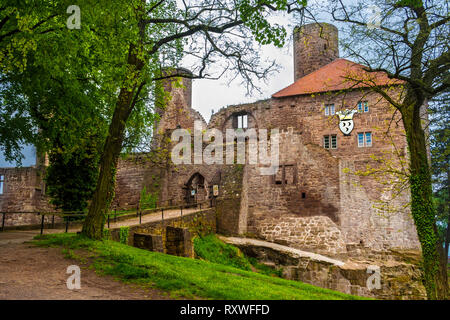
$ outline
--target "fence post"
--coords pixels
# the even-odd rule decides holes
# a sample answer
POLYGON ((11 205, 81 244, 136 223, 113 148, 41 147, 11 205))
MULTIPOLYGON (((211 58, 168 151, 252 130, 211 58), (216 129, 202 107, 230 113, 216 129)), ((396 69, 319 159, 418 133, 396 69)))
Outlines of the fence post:
POLYGON ((139 211, 139 224, 141 224, 142 216, 142 211, 139 211))
POLYGON ((108 212, 107 216, 108 230, 110 227, 110 212, 108 212))
POLYGON ((3 214, 2 221, 2 233, 4 231, 5 217, 6 213, 5 212, 1 213, 3 214))
POLYGON ((69 217, 65 217, 67 218, 66 223, 65 233, 69 232, 68 231, 69 219, 69 217))
POLYGON ((114 221, 116 224, 117 218, 117 209, 114 209, 114 221))
POLYGON ((41 228, 40 233, 42 236, 43 232, 44 226, 44 220, 45 216, 46 215, 42 214, 41 223, 41 228))
POLYGON ((52 229, 54 229, 54 215, 52 215, 52 229))
POLYGON ((183 225, 183 205, 180 206, 181 210, 181 228, 183 225))

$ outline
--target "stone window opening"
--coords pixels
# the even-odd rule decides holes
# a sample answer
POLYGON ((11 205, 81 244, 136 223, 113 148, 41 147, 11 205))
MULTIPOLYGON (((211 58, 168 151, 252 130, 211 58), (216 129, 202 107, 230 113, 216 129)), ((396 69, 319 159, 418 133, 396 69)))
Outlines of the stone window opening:
POLYGON ((237 114, 233 116, 233 128, 236 129, 247 129, 248 127, 248 114, 246 113, 240 113, 242 114, 237 114))
POLYGON ((323 144, 325 149, 337 149, 337 135, 325 135, 323 140, 323 144))
POLYGON ((5 179, 4 175, 0 175, 0 194, 4 194, 4 187, 5 179))
POLYGON ((297 169, 296 165, 292 164, 288 164, 286 165, 281 165, 275 175, 272 176, 273 184, 278 185, 293 185, 297 184, 297 169))
POLYGON ((303 191, 301 197, 302 195, 302 199, 306 199, 306 193, 304 192, 303 191))

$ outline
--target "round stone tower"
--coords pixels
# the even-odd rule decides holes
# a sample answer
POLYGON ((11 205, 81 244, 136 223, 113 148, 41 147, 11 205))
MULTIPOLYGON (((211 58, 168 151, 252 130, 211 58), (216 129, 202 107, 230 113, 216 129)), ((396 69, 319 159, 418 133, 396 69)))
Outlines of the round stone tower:
MULTIPOLYGON (((192 78, 191 80, 192 74, 189 70, 182 68, 167 68, 162 71, 162 76, 180 75, 182 77, 172 77, 161 80, 159 84, 163 86, 163 90, 168 93, 170 98, 157 107, 156 110, 160 117, 160 121, 158 127, 159 130, 172 130, 179 127, 183 128, 187 128, 191 127, 191 122, 194 120, 188 119, 192 109, 192 78)), ((157 101, 160 103, 163 101, 157 101)))
POLYGON ((294 53, 294 82, 300 78, 314 71, 339 58, 338 37, 338 29, 333 25, 326 23, 312 23, 294 29, 293 35, 294 53))

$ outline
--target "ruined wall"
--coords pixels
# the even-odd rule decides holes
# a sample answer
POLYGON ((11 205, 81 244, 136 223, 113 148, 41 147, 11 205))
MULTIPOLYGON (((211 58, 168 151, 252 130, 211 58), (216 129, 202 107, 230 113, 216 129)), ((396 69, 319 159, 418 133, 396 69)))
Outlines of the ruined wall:
POLYGON ((397 256, 386 263, 385 259, 377 260, 366 254, 366 261, 350 261, 344 262, 337 260, 332 260, 316 254, 308 254, 304 252, 294 252, 285 247, 267 244, 254 244, 244 241, 237 241, 232 238, 221 238, 225 241, 237 246, 248 256, 256 258, 261 263, 267 264, 283 270, 282 276, 287 279, 300 281, 322 287, 343 292, 349 294, 384 299, 395 300, 426 299, 426 293, 421 279, 422 275, 418 263, 421 256, 414 252, 398 252, 397 256), (372 282, 369 278, 375 273, 366 271, 375 266, 379 268, 380 279, 379 286, 368 287, 368 282, 372 282))
POLYGON ((394 166, 399 165, 397 158, 404 158, 406 151, 406 143, 399 115, 379 96, 365 89, 346 92, 297 96, 285 98, 259 101, 254 103, 231 106, 214 114, 208 126, 217 128, 223 131, 232 127, 232 115, 248 111, 249 116, 249 128, 268 129, 278 128, 281 132, 280 145, 280 168, 274 176, 263 176, 256 165, 245 165, 246 176, 243 181, 242 200, 236 204, 240 206, 241 226, 237 229, 234 213, 230 213, 229 224, 231 229, 240 233, 262 238, 299 248, 336 256, 345 256, 347 252, 346 245, 357 243, 373 250, 385 250, 392 247, 419 248, 414 225, 408 210, 402 207, 408 200, 408 189, 393 198, 394 190, 379 191, 385 187, 371 176, 354 175, 355 171, 378 166, 372 157, 384 158, 394 166), (324 108, 326 104, 334 104, 335 112, 346 109, 356 109, 358 101, 368 101, 369 111, 355 114, 353 131, 350 136, 344 136, 339 129, 339 119, 337 115, 325 115, 324 108), (358 147, 357 132, 372 132, 372 147, 358 147), (337 149, 325 149, 323 139, 324 135, 337 135, 337 149), (374 208, 380 200, 387 200, 394 209, 391 213, 374 208), (243 221, 247 221, 247 227, 242 227, 243 221))
MULTIPOLYGON (((375 250, 385 249, 390 247, 413 248, 419 247, 415 228, 408 209, 403 207, 409 201, 407 189, 394 197, 396 190, 387 189, 372 176, 354 175, 355 171, 363 171, 380 166, 373 157, 380 159, 395 168, 401 168, 399 159, 405 160, 406 148, 406 141, 400 117, 389 105, 376 94, 365 90, 355 90, 338 95, 330 94, 307 95, 273 100, 273 109, 278 111, 269 117, 271 127, 283 127, 287 125, 295 125, 294 130, 298 130, 305 144, 318 146, 323 149, 323 135, 337 135, 337 148, 325 151, 336 160, 323 159, 329 166, 335 168, 337 175, 329 175, 329 181, 337 183, 337 190, 331 191, 338 194, 338 198, 329 203, 338 209, 339 220, 338 224, 346 243, 360 242, 375 250), (355 109, 360 100, 368 102, 370 112, 354 114, 354 129, 350 136, 344 136, 338 128, 339 120, 336 115, 325 116, 324 105, 334 103, 336 112, 345 109, 355 109), (357 132, 372 132, 372 147, 358 147, 357 132), (380 200, 388 202, 392 211, 375 209, 380 200)), ((379 180, 396 182, 396 177, 378 176, 379 180)))
POLYGON ((301 249, 315 251, 332 255, 340 255, 345 253, 345 243, 339 228, 340 217, 339 206, 339 177, 336 158, 331 157, 328 151, 311 144, 305 145, 302 141, 302 137, 298 134, 294 134, 291 129, 280 134, 280 168, 275 176, 262 176, 257 166, 248 166, 248 232, 262 238, 301 249))
MULTIPOLYGON (((44 171, 35 167, 23 167, 21 168, 0 168, 0 175, 3 175, 5 180, 3 188, 3 194, 0 194, 0 211, 9 212, 27 212, 54 211, 53 207, 48 202, 49 199, 43 194, 44 189, 44 185, 43 181, 44 171)), ((5 217, 5 226, 36 224, 41 223, 41 217, 36 214, 7 214, 5 217)))
POLYGON ((156 112, 159 116, 159 120, 155 125, 155 136, 152 143, 153 147, 158 145, 158 139, 167 132, 178 128, 189 129, 193 129, 194 125, 194 121, 200 121, 204 129, 206 127, 206 123, 201 114, 192 108, 192 79, 186 78, 193 75, 191 72, 183 68, 176 68, 178 69, 164 71, 163 75, 168 76, 176 74, 177 75, 185 75, 186 77, 174 77, 165 79, 160 81, 159 84, 163 89, 167 96, 163 99, 158 99, 158 104, 156 107, 156 112))
MULTIPOLYGON (((172 218, 154 222, 144 223, 130 227, 128 237, 128 244, 133 246, 134 233, 145 233, 158 235, 162 235, 163 241, 163 247, 165 247, 166 234, 165 234, 167 226, 182 228, 187 228, 194 235, 214 233, 216 232, 216 212, 214 208, 209 208, 211 209, 204 210, 180 217, 172 218)), ((120 228, 110 229, 112 240, 119 241, 120 228)))
POLYGON ((115 195, 111 207, 123 209, 135 208, 139 205, 141 191, 145 185, 147 193, 154 192, 159 198, 159 185, 155 185, 159 179, 163 170, 156 166, 152 166, 151 158, 146 154, 129 155, 128 157, 119 159, 116 176, 115 195))
POLYGON ((244 229, 246 224, 245 217, 247 215, 241 215, 241 211, 247 208, 242 209, 242 203, 246 197, 242 197, 243 189, 244 165, 235 164, 237 165, 229 165, 224 167, 221 173, 223 177, 219 186, 220 196, 217 200, 216 204, 217 216, 217 229, 220 234, 235 235, 244 233, 243 227, 244 229))

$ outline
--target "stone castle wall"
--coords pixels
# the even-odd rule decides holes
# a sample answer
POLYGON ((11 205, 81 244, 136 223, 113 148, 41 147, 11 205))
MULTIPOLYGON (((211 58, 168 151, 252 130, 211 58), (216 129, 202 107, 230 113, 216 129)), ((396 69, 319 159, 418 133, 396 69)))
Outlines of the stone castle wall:
POLYGON ((44 189, 43 179, 44 173, 41 169, 34 167, 23 167, 21 168, 0 168, 0 175, 3 175, 5 180, 3 188, 3 194, 0 194, 0 212, 9 212, 5 217, 5 226, 29 225, 40 224, 41 220, 41 216, 33 213, 25 214, 11 214, 11 212, 27 212, 54 211, 53 207, 49 204, 48 199, 43 193, 44 189))
MULTIPOLYGON (((160 82, 170 97, 165 106, 156 106, 161 120, 156 124, 153 146, 162 149, 170 149, 172 141, 167 146, 162 143, 177 127, 194 131, 194 120, 199 120, 203 129, 215 128, 223 132, 236 127, 236 116, 246 114, 248 118, 248 127, 256 129, 280 129, 280 168, 273 176, 261 175, 259 165, 199 164, 184 164, 175 166, 170 163, 170 151, 165 155, 166 159, 155 159, 146 155, 136 155, 119 161, 116 182, 116 195, 112 205, 118 208, 133 208, 138 205, 142 188, 156 195, 160 205, 176 204, 195 200, 200 194, 203 199, 210 199, 213 185, 219 185, 219 197, 217 203, 219 210, 218 230, 225 233, 252 236, 334 256, 348 255, 347 247, 357 245, 374 250, 387 250, 394 247, 407 248, 418 248, 417 234, 408 209, 402 206, 409 201, 407 188, 392 200, 397 190, 381 190, 385 187, 375 177, 356 175, 355 171, 381 164, 374 159, 386 158, 394 167, 398 167, 398 158, 406 155, 406 142, 400 116, 378 95, 366 89, 358 89, 336 92, 307 94, 270 99, 223 108, 213 115, 208 125, 192 106, 192 80, 184 78, 171 78, 160 82), (355 114, 353 132, 346 137, 339 131, 337 114, 325 115, 325 105, 334 103, 335 111, 355 109, 359 101, 368 101, 369 111, 355 114), (371 132, 373 141, 371 147, 358 147, 357 136, 359 132, 371 132), (324 135, 337 135, 337 149, 324 149, 324 135), (201 179, 202 183, 194 198, 189 195, 192 179, 201 179), (392 212, 375 208, 381 201, 389 202, 396 207, 392 212), (231 197, 227 202, 219 202, 231 197)), ((294 32, 295 78, 316 70, 339 56, 337 45, 337 29, 324 23, 322 27, 311 24, 294 32)), ((22 186, 14 198, 22 199, 21 208, 30 207, 39 196, 33 174, 25 172, 16 172, 22 186)), ((17 207, 17 201, 8 201, 5 196, 0 201, 5 208, 17 207)), ((177 74, 190 74, 185 69, 176 69, 177 74)))

